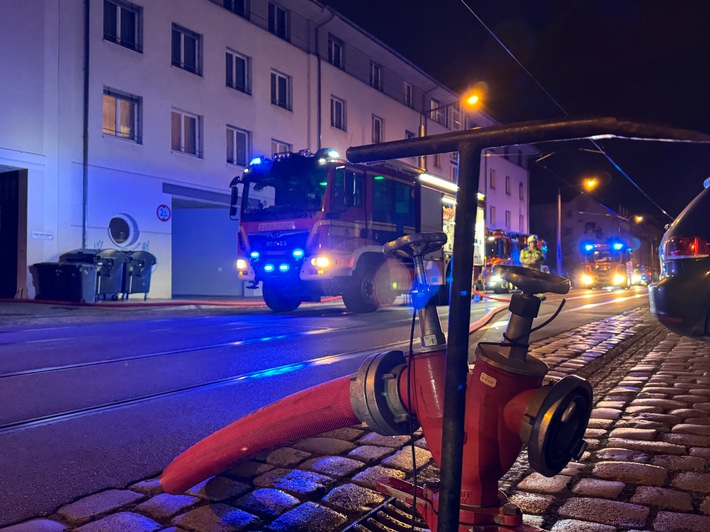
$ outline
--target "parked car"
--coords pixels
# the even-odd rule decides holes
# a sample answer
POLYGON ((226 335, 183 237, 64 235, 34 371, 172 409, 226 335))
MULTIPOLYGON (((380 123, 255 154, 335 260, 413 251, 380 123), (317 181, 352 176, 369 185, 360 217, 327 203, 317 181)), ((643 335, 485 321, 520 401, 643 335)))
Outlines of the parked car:
POLYGON ((705 183, 705 188, 683 211, 670 226, 663 237, 659 249, 661 268, 660 280, 649 286, 651 312, 657 320, 672 331, 685 336, 700 337, 710 341, 710 178, 705 183))

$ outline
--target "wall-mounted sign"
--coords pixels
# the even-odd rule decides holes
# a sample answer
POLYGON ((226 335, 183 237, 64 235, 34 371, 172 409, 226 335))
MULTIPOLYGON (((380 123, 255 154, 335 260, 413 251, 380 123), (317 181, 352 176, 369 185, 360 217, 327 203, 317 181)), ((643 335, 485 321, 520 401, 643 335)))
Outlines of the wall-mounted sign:
POLYGON ((164 204, 162 204, 157 207, 156 215, 157 214, 158 219, 164 222, 168 221, 171 217, 171 211, 170 207, 164 204))
POLYGON ((34 239, 45 240, 53 240, 54 238, 54 233, 52 232, 38 231, 32 231, 32 238, 34 239))

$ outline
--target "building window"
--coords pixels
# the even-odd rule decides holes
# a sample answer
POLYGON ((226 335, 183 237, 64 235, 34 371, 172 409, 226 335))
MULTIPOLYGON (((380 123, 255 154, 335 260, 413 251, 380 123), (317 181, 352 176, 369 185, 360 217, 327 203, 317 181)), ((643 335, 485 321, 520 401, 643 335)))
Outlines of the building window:
POLYGON ((249 17, 248 0, 216 0, 216 3, 220 4, 226 9, 242 17, 247 18, 249 17))
POLYGON ((372 62, 370 64, 370 82, 371 86, 380 91, 382 91, 383 84, 382 75, 382 66, 376 63, 372 62))
POLYGON ((142 51, 142 7, 120 0, 104 0, 104 39, 115 43, 130 49, 140 52, 142 51))
POLYGON ((251 63, 250 58, 228 49, 226 52, 226 85, 241 92, 250 94, 250 77, 251 63))
POLYGON ((329 34, 328 39, 328 60, 331 64, 340 69, 344 69, 344 63, 343 52, 344 48, 343 41, 329 34))
POLYGON ((524 200, 524 186, 522 182, 520 183, 519 184, 519 198, 520 200, 524 200))
POLYGON ((292 152, 292 145, 272 138, 271 145, 271 150, 273 154, 279 153, 292 152))
POLYGON ((381 118, 374 115, 372 117, 372 143, 380 143, 384 141, 384 120, 381 118))
POLYGON ((452 164, 458 165, 459 161, 459 153, 457 152, 451 152, 451 154, 450 159, 452 164))
POLYGON ((509 176, 506 176, 505 179, 505 192, 507 195, 511 195, 511 181, 509 176))
POLYGON ((496 222, 496 210, 495 206, 490 206, 489 209, 489 225, 490 229, 495 228, 496 222))
POLYGON ((292 110, 291 83, 291 77, 275 71, 271 71, 271 103, 288 110, 292 110))
POLYGON ((462 118, 462 113, 460 103, 456 102, 451 109, 451 128, 456 131, 463 129, 462 118))
POLYGON ((489 188, 495 190, 496 188, 496 173, 495 169, 490 169, 489 172, 489 188))
POLYGON ((290 12, 282 7, 272 3, 269 3, 268 12, 268 30, 273 34, 285 40, 290 41, 290 12))
POLYGON ((330 102, 331 126, 344 131, 347 131, 346 122, 346 102, 331 95, 330 102))
POLYGON ((413 85, 405 81, 403 82, 404 98, 404 104, 412 109, 414 106, 413 85))
POLYGON ((140 97, 123 93, 106 88, 104 88, 103 97, 103 134, 114 136, 133 141, 137 143, 141 143, 141 108, 142 100, 140 97))
POLYGON ((196 74, 202 75, 202 36, 176 24, 172 24, 172 65, 196 74))
POLYGON ((438 168, 441 168, 441 157, 439 153, 437 153, 433 155, 433 165, 438 168))
POLYGON ((430 119, 438 123, 442 122, 441 121, 441 102, 435 99, 431 99, 429 103, 430 103, 429 108, 430 109, 429 116, 430 119))
POLYGON ((510 230, 511 226, 511 219, 512 221, 511 211, 506 210, 505 213, 505 228, 508 230, 510 230))
POLYGON ((524 219, 524 215, 519 215, 519 226, 518 231, 524 233, 525 231, 524 219))
POLYGON ((200 116, 177 110, 172 110, 171 115, 171 146, 172 150, 200 157, 202 156, 201 149, 201 124, 202 120, 200 116))
POLYGON ((456 183, 458 180, 458 166, 454 165, 451 165, 450 170, 451 178, 452 182, 456 183))
POLYGON ((416 135, 414 132, 407 130, 405 130, 405 139, 411 139, 416 137, 416 135))
POLYGON ((245 130, 230 126, 227 126, 226 133, 226 157, 227 163, 242 166, 246 166, 249 159, 250 143, 250 133, 245 130))

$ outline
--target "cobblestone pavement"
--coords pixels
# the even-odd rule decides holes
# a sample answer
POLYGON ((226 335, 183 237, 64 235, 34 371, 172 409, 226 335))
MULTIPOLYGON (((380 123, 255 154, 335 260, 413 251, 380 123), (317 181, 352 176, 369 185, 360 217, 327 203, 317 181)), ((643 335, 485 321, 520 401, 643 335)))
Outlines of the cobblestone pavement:
MULTIPOLYGON (((710 531, 710 346, 669 333, 654 321, 646 309, 638 309, 574 329, 534 344, 531 353, 549 364, 551 378, 574 374, 588 378, 594 387, 595 406, 586 436, 589 447, 580 462, 573 462, 559 474, 549 479, 529 469, 524 452, 500 485, 524 512, 526 522, 555 532, 660 531, 710 531)), ((377 524, 374 510, 387 500, 373 489, 373 480, 382 475, 408 479, 414 471, 410 436, 383 437, 359 425, 326 433, 264 454, 197 485, 182 495, 169 495, 160 491, 158 478, 140 479, 128 486, 120 486, 70 502, 49 515, 0 529, 4 532, 36 532, 70 530, 81 532, 205 531, 288 531, 389 530, 377 524)), ((437 474, 421 433, 414 433, 414 451, 420 478, 437 474)))

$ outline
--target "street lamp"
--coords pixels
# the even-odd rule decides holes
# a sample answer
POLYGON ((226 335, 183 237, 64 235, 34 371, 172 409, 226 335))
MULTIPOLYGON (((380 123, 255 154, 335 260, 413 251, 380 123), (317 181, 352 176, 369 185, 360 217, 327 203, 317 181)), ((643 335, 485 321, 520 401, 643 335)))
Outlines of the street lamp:
MULTIPOLYGON (((480 93, 474 90, 459 100, 428 109, 423 110, 420 114, 419 137, 425 137, 427 128, 427 117, 433 113, 441 111, 457 105, 463 104, 472 110, 482 105, 482 97, 480 93)), ((421 171, 426 172, 426 156, 423 155, 419 157, 419 166, 421 171)))
MULTIPOLYGON (((558 188, 557 197, 557 228, 556 257, 557 275, 562 276, 562 262, 561 239, 562 211, 561 190, 568 188, 578 188, 573 185, 566 185, 558 188)), ((598 185, 599 181, 596 177, 590 177, 583 180, 583 185, 586 190, 591 191, 598 185)))

